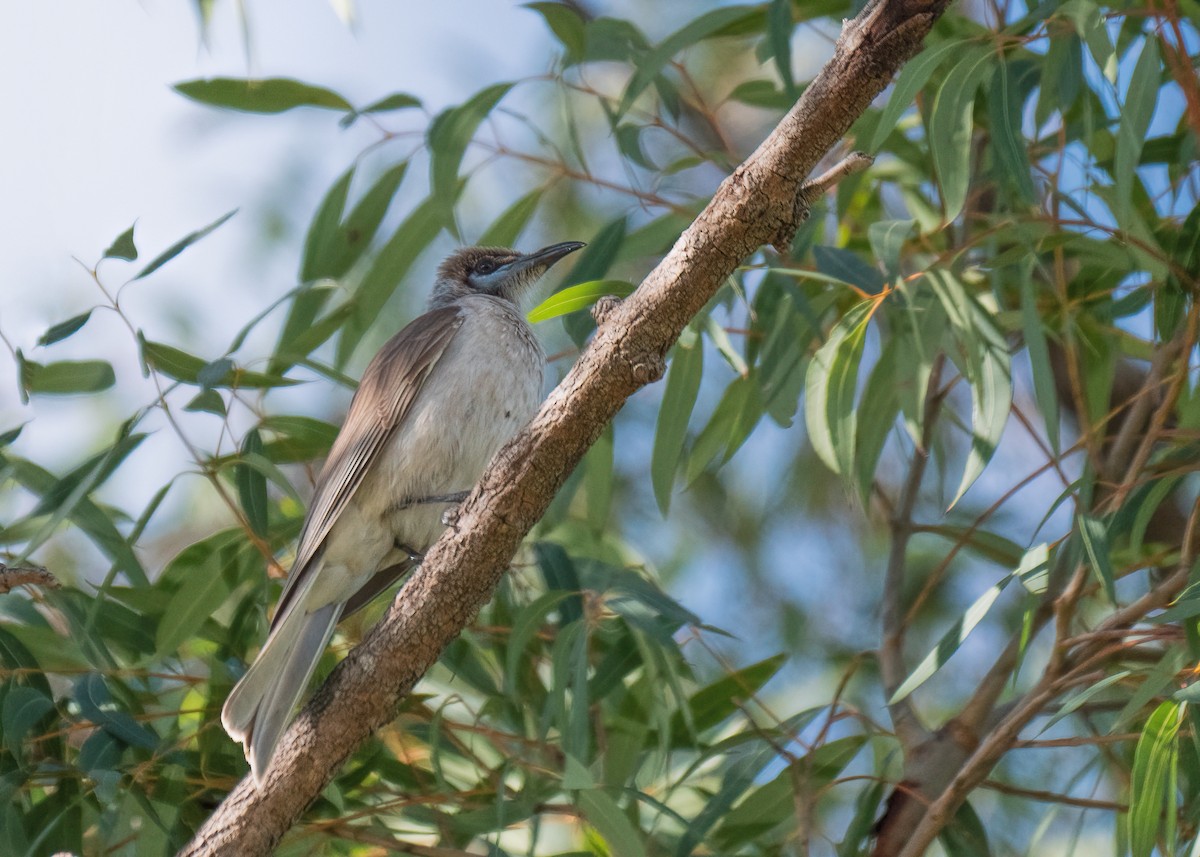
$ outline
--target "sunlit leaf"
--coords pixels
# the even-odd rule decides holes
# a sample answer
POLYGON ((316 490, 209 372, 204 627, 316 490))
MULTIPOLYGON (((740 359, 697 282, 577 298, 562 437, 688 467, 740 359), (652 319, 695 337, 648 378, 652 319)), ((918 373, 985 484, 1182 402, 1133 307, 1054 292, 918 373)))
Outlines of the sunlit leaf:
POLYGON ((810 442, 818 456, 833 472, 849 476, 853 471, 857 421, 854 403, 860 365, 869 321, 875 305, 873 301, 865 301, 858 304, 839 321, 809 364, 806 376, 805 419, 810 442))
POLYGON ((1130 803, 1128 817, 1130 847, 1133 857, 1151 857, 1163 827, 1162 819, 1164 810, 1169 817, 1176 814, 1176 784, 1174 775, 1179 751, 1177 737, 1186 705, 1172 701, 1164 701, 1155 710, 1146 723, 1136 746, 1130 778, 1130 803))
POLYGON ((635 287, 628 282, 616 280, 596 280, 574 285, 557 292, 547 298, 527 313, 527 320, 531 323, 538 323, 571 313, 587 309, 602 297, 611 295, 622 299, 632 293, 635 287))

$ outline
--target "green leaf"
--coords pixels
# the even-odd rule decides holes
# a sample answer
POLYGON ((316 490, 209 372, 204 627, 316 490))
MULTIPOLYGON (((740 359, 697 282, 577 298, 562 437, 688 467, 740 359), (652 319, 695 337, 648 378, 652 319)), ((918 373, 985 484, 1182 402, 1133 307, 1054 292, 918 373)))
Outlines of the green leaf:
POLYGON ((1031 365, 1036 400, 1042 416, 1050 448, 1057 453, 1059 449, 1059 425, 1060 421, 1058 397, 1051 363, 1045 326, 1037 301, 1030 269, 1025 265, 1021 275, 1021 323, 1024 340, 1031 365))
POLYGON ((832 278, 855 286, 869 294, 877 294, 883 289, 884 283, 883 277, 878 270, 865 262, 855 253, 844 249, 818 245, 813 248, 813 254, 820 272, 832 278))
POLYGON ((888 280, 893 281, 901 275, 901 251, 905 242, 912 233, 915 222, 910 220, 889 220, 873 222, 868 228, 868 237, 877 261, 883 266, 888 280))
POLYGON ((1014 576, 1009 575, 983 593, 967 610, 942 637, 936 645, 909 675, 889 700, 889 705, 901 701, 937 672, 957 650, 981 620, 985 617, 997 598, 1014 576))
POLYGON ((885 445, 900 413, 901 405, 897 391, 910 377, 910 368, 897 360, 900 339, 891 337, 868 377, 855 418, 854 476, 859 497, 866 508, 869 500, 876 470, 885 445))
POLYGON ((640 832, 616 803, 606 792, 600 789, 587 789, 579 792, 576 801, 586 820, 599 834, 609 847, 609 853, 623 857, 645 857, 646 851, 640 832))
POLYGON ((437 214, 443 203, 430 198, 419 204, 388 239, 365 272, 355 294, 353 315, 344 325, 338 346, 336 362, 339 367, 345 365, 367 329, 376 319, 422 251, 430 244, 442 229, 437 214))
POLYGON ((626 113, 640 94, 655 81, 666 64, 679 52, 703 40, 726 34, 729 29, 737 30, 738 25, 761 15, 763 11, 753 6, 731 6, 715 9, 701 15, 670 35, 652 50, 637 59, 634 74, 627 87, 615 115, 616 120, 626 113))
POLYGON ((231 593, 231 588, 223 572, 221 558, 223 551, 207 550, 203 562, 187 562, 187 573, 167 604, 159 621, 155 640, 156 660, 173 655, 189 639, 196 635, 204 623, 212 617, 231 593))
POLYGON ((422 101, 409 93, 393 93, 362 108, 356 109, 343 118, 339 123, 342 128, 349 127, 358 118, 363 115, 422 107, 422 101))
POLYGON ((565 61, 569 66, 583 57, 585 45, 585 29, 583 20, 575 9, 565 3, 555 2, 534 2, 523 4, 524 8, 530 9, 541 15, 546 24, 566 50, 565 61))
POLYGON ((965 42, 954 40, 926 48, 905 64, 893 88, 887 104, 882 113, 874 134, 867 148, 869 153, 876 153, 889 135, 894 131, 901 116, 912 104, 917 94, 924 86, 938 66, 952 54, 961 54, 965 42))
POLYGON ((263 445, 262 453, 267 459, 277 464, 304 462, 323 457, 327 454, 338 432, 338 427, 322 420, 296 415, 271 415, 263 418, 258 429, 271 432, 275 437, 263 445))
POLYGON ((972 428, 971 445, 960 484, 950 505, 955 505, 979 476, 997 448, 1011 409, 1012 391, 1010 360, 1006 341, 990 315, 966 290, 961 282, 949 271, 929 270, 924 281, 931 284, 951 323, 960 350, 950 355, 957 361, 970 386, 972 405, 972 428))
MULTIPOLYGON (((328 261, 336 256, 336 246, 342 218, 356 166, 352 166, 337 179, 322 199, 310 224, 306 235, 300 271, 301 282, 310 282, 325 276, 339 276, 342 272, 328 261)), ((294 303, 285 330, 289 328, 292 318, 306 293, 301 291, 294 303)), ((320 310, 318 305, 312 312, 309 321, 320 310)))
POLYGON ((613 295, 623 299, 634 291, 635 286, 625 281, 613 280, 593 280, 563 289, 545 299, 527 314, 527 320, 531 323, 538 323, 571 313, 587 309, 593 305, 602 297, 613 295))
POLYGON ((103 677, 99 673, 91 672, 80 679, 74 686, 73 696, 80 708, 82 715, 115 738, 129 745, 154 750, 159 746, 159 738, 151 729, 139 723, 127 712, 113 707, 113 700, 103 677))
POLYGON ((253 113, 274 114, 305 106, 351 112, 354 108, 345 98, 330 90, 288 78, 244 79, 230 78, 213 78, 204 80, 198 79, 177 84, 172 88, 186 97, 204 104, 253 113))
MULTIPOLYGON (((243 464, 235 465, 234 476, 240 502, 251 528, 261 538, 265 538, 268 531, 268 513, 266 479, 259 471, 243 464)), ((261 455, 264 447, 261 435, 257 429, 253 429, 245 435, 241 450, 242 455, 261 455)))
POLYGON ((1129 838, 1132 857, 1150 857, 1159 838, 1164 810, 1169 817, 1176 814, 1176 783, 1173 775, 1178 759, 1178 733, 1186 706, 1172 701, 1164 701, 1153 712, 1142 731, 1135 751, 1130 780, 1130 804, 1128 814, 1129 838))
POLYGON ((1129 229, 1134 185, 1137 181, 1136 169, 1140 161, 1142 150, 1158 98, 1161 72, 1157 37, 1147 36, 1144 41, 1127 90, 1125 100, 1120 110, 1120 119, 1115 148, 1113 171, 1115 206, 1114 215, 1118 223, 1125 229, 1129 229))
POLYGON ((439 203, 444 223, 451 223, 453 203, 457 196, 459 170, 468 145, 482 122, 512 87, 512 83, 499 83, 484 89, 462 104, 445 110, 430 123, 427 135, 427 142, 430 153, 431 185, 431 199, 439 203))
POLYGON ((767 44, 789 101, 794 101, 798 96, 792 72, 791 39, 795 25, 793 19, 793 5, 791 0, 771 0, 767 14, 767 44))
POLYGON ((812 358, 806 374, 805 419, 810 441, 819 458, 834 472, 848 476, 854 473, 854 453, 856 442, 856 416, 854 400, 867 327, 876 302, 868 300, 857 304, 834 327, 826 341, 812 358))
POLYGON ((238 212, 236 208, 206 226, 187 235, 172 245, 166 250, 160 254, 137 274, 132 280, 141 279, 148 276, 181 253, 185 249, 205 237, 218 228, 238 212))
POLYGON ((1012 189, 1020 205, 1027 206, 1034 204, 1035 194, 1025 140, 1019 139, 1023 118, 1023 105, 1020 99, 1020 88, 1013 65, 1008 63, 1001 54, 988 89, 989 125, 992 152, 995 159, 994 180, 999 184, 1012 189))
POLYGON ((696 331, 690 327, 685 329, 674 349, 656 427, 651 463, 651 478, 655 497, 661 512, 665 517, 669 508, 672 489, 685 440, 687 427, 698 393, 703 367, 703 343, 696 331))
MULTIPOLYGON (((727 674, 693 694, 688 701, 694 731, 698 733, 713 728, 743 709, 741 704, 751 700, 787 661, 787 654, 781 653, 727 674)), ((677 739, 690 729, 682 712, 677 712, 672 719, 672 733, 677 739)))
POLYGON ((43 364, 28 360, 18 351, 18 366, 20 387, 26 398, 31 394, 63 395, 100 392, 115 385, 115 374, 110 364, 102 360, 65 361, 43 364))
POLYGON ((128 229, 119 235, 104 252, 103 258, 115 258, 127 261, 137 260, 138 254, 134 241, 134 226, 131 225, 128 229))
POLYGON ((1116 606, 1115 573, 1112 566, 1107 527, 1103 522, 1089 515, 1081 514, 1078 519, 1080 536, 1091 567, 1111 603, 1116 606))
POLYGON ((254 389, 292 386, 301 382, 280 376, 253 372, 241 368, 225 357, 211 362, 168 345, 147 340, 140 334, 143 359, 147 366, 174 380, 193 385, 209 390, 220 388, 241 389, 254 389))
MULTIPOLYGON (((343 277, 360 258, 371 243, 407 171, 408 161, 403 161, 386 170, 367 191, 343 220, 343 214, 351 180, 354 174, 353 168, 343 175, 328 192, 310 226, 306 240, 300 275, 303 283, 323 278, 336 279, 343 277)), ((302 304, 298 297, 284 330, 296 324, 291 317, 303 306, 307 310, 308 322, 312 321, 321 305, 302 304)))
POLYGON ((539 188, 522 197, 510 206, 491 224, 478 241, 479 246, 496 246, 507 247, 512 246, 535 212, 541 200, 544 190, 539 188))
POLYGON ((970 178, 970 161, 974 103, 977 90, 990 68, 995 55, 992 45, 974 47, 950 70, 934 98, 930 116, 928 138, 933 162, 941 190, 945 222, 951 222, 959 215, 965 202, 970 178))
POLYGON ((52 699, 33 687, 22 685, 12 685, 5 694, 0 715, 0 720, 6 748, 14 754, 27 734, 55 707, 52 699))
POLYGON ((84 326, 90 317, 92 310, 88 311, 52 326, 38 339, 38 345, 45 346, 61 341, 72 335, 84 326))

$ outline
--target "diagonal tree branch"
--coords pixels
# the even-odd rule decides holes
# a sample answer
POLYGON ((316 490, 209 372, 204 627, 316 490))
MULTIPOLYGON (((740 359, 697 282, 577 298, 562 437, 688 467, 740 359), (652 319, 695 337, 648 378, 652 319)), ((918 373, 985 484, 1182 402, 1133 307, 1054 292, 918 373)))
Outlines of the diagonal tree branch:
POLYGON ((382 621, 333 673, 290 728, 261 790, 247 776, 227 797, 181 853, 187 855, 267 855, 355 749, 394 714, 397 705, 491 595, 525 534, 538 520, 571 470, 632 393, 663 375, 665 355, 687 323, 743 260, 765 244, 791 237, 797 225, 797 198, 808 174, 885 87, 899 67, 913 55, 950 0, 876 0, 845 25, 834 55, 797 103, 751 157, 734 171, 669 253, 628 299, 607 311, 593 341, 526 430, 501 450, 463 506, 454 527, 429 551, 382 621))

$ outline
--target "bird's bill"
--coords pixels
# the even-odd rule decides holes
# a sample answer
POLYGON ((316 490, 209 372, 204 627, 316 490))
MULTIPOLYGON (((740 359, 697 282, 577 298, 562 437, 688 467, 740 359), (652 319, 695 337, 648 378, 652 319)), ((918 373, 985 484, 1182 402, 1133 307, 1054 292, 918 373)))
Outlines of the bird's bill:
POLYGON ((521 255, 498 270, 493 276, 503 281, 502 293, 515 302, 554 264, 566 256, 585 246, 584 242, 570 241, 551 245, 529 254, 521 255))

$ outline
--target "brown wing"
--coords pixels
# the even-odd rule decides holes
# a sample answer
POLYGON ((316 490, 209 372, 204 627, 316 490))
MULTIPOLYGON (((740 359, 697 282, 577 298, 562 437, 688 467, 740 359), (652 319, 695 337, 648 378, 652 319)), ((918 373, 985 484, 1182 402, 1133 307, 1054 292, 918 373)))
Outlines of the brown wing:
POLYGON ((367 367, 321 473, 301 533, 295 561, 276 610, 273 628, 312 565, 331 529, 411 406, 428 376, 464 320, 458 309, 452 306, 430 311, 415 319, 387 342, 367 367))

